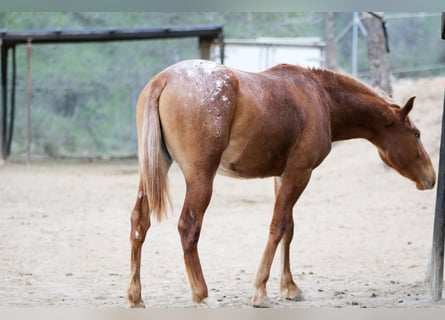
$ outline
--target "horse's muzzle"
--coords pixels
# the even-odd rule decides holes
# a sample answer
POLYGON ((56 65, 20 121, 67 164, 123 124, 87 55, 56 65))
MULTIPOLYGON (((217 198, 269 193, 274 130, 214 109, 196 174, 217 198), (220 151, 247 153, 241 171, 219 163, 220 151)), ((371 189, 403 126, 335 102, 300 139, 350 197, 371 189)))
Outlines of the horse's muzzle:
POLYGON ((416 185, 417 189, 422 190, 429 190, 434 188, 435 184, 435 177, 432 178, 434 179, 425 179, 425 180, 421 182, 417 182, 416 185))

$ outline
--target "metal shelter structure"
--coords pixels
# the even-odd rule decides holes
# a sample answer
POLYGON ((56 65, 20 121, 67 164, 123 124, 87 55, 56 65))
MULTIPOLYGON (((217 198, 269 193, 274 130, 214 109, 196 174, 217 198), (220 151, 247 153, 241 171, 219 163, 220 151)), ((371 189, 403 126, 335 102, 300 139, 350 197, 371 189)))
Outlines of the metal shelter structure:
POLYGON ((0 135, 0 162, 7 159, 10 154, 13 135, 15 106, 16 72, 16 46, 22 44, 56 44, 90 42, 102 42, 159 39, 176 38, 199 37, 200 58, 205 59, 210 59, 210 46, 212 42, 216 41, 220 42, 221 58, 223 60, 223 25, 208 25, 203 26, 162 27, 156 28, 122 28, 79 30, 26 30, 20 31, 4 30, 0 30, 1 74, 1 90, 0 135), (8 52, 12 52, 12 73, 10 96, 8 100, 8 52))

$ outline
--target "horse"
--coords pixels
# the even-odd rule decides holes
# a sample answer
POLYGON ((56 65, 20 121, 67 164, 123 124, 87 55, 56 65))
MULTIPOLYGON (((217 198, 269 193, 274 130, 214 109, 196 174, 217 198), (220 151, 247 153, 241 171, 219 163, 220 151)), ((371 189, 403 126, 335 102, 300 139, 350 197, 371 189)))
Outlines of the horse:
POLYGON ((277 247, 281 244, 281 270, 280 289, 285 299, 303 300, 302 292, 293 279, 290 268, 290 247, 294 229, 293 208, 309 181, 312 172, 329 153, 333 142, 358 138, 366 139, 374 145, 384 163, 415 183, 419 190, 433 189, 435 182, 435 170, 420 140, 420 132, 409 118, 415 97, 411 97, 402 108, 389 97, 351 76, 320 68, 305 68, 296 65, 280 64, 259 73, 249 73, 204 60, 185 60, 169 67, 157 74, 142 90, 137 102, 136 115, 140 177, 135 206, 131 214, 131 254, 130 281, 127 294, 130 307, 145 307, 141 292, 140 276, 142 247, 154 213, 159 222, 165 215, 170 199, 167 180, 168 170, 173 161, 177 162, 185 178, 186 192, 178 227, 193 302, 212 305, 202 270, 197 247, 204 215, 211 198, 214 178, 217 173, 239 178, 253 178, 274 177, 275 201, 267 243, 254 282, 253 307, 270 307, 266 286, 277 247))

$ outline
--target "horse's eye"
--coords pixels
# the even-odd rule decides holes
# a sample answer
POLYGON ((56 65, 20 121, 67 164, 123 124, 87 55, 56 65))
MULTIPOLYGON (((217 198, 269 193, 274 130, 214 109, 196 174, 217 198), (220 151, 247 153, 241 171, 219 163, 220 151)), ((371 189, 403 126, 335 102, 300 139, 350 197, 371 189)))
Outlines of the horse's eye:
POLYGON ((413 135, 415 135, 416 139, 420 139, 421 135, 419 132, 417 132, 413 135))

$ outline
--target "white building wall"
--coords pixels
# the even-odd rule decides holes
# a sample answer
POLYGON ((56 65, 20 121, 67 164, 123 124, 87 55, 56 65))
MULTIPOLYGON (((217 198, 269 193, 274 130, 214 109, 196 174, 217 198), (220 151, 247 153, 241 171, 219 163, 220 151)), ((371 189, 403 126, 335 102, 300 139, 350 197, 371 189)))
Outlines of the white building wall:
MULTIPOLYGON (((261 71, 280 63, 299 64, 297 65, 312 67, 323 67, 325 44, 318 38, 259 38, 254 40, 243 40, 227 39, 224 43, 224 64, 231 67, 247 71, 254 72, 261 71)), ((211 60, 220 62, 220 46, 217 44, 211 46, 211 60)))

